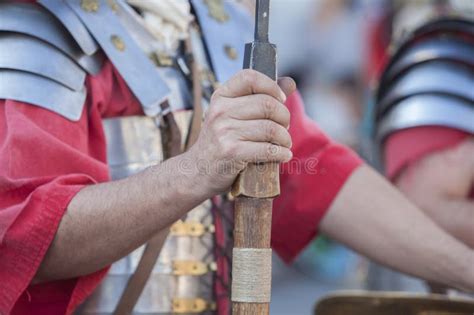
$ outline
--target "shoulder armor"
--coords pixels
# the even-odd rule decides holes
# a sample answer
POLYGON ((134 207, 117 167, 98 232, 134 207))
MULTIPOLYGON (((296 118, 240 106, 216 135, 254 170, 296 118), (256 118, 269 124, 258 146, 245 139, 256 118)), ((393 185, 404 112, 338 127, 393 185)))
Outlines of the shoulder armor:
POLYGON ((453 97, 460 98, 469 102, 474 101, 473 85, 474 83, 474 72, 470 69, 461 65, 439 60, 418 64, 392 82, 387 90, 378 104, 378 109, 381 116, 387 113, 392 107, 397 105, 399 101, 412 96, 422 94, 436 94, 449 95, 453 97))
POLYGON ((68 33, 55 18, 42 8, 36 5, 4 2, 0 4, 0 99, 10 99, 25 102, 51 110, 71 120, 79 120, 86 96, 84 85, 86 76, 86 70, 92 71, 100 65, 96 57, 84 55, 68 33))
POLYGON ((73 121, 79 120, 81 115, 86 96, 86 92, 84 88, 78 91, 75 91, 53 81, 33 73, 13 70, 0 69, 0 98, 20 101, 30 103, 55 112, 73 121))
POLYGON ((122 24, 114 10, 120 10, 120 6, 105 0, 92 0, 89 2, 90 6, 85 6, 85 1, 73 0, 64 0, 79 18, 117 69, 129 87, 141 104, 145 113, 150 116, 155 116, 161 112, 160 104, 169 97, 170 91, 166 83, 161 77, 155 66, 145 53, 140 48, 122 24))
MULTIPOLYGON (((99 71, 102 63, 100 56, 89 56, 83 53, 75 41, 56 18, 40 7, 36 5, 23 3, 0 3, 0 31, 5 32, 11 32, 20 33, 40 39, 56 47, 75 61, 88 72, 94 74, 99 71)), ((60 1, 56 5, 61 6, 60 1)))
POLYGON ((218 10, 206 0, 192 0, 191 2, 201 28, 204 39, 216 78, 220 82, 226 81, 243 67, 244 51, 245 44, 252 41, 253 35, 253 19, 246 9, 235 1, 229 0, 220 1, 216 6, 220 6, 218 10), (218 11, 219 15, 214 11, 218 11))
POLYGON ((90 0, 91 6, 84 6, 85 1, 75 0, 39 0, 40 5, 6 2, 0 3, 0 69, 2 73, 0 80, 21 79, 36 84, 47 86, 48 94, 33 92, 42 90, 35 89, 26 93, 16 93, 14 89, 21 90, 23 82, 11 81, 2 85, 0 97, 19 100, 47 108, 72 120, 77 120, 82 112, 85 96, 84 81, 87 73, 97 74, 101 68, 103 60, 102 50, 110 59, 141 104, 147 115, 154 116, 161 112, 160 104, 169 96, 169 88, 145 53, 137 45, 123 26, 114 11, 119 10, 122 6, 112 6, 110 1, 100 0, 90 0), (60 99, 68 94, 70 98, 60 99), (60 91, 55 94, 55 87, 60 91))
POLYGON ((466 20, 445 20, 429 22, 417 30, 403 43, 392 57, 381 78, 376 97, 376 111, 375 120, 376 138, 378 145, 382 145, 385 138, 396 131, 419 126, 443 126, 474 133, 474 94, 473 90, 474 82, 474 22, 466 20))
POLYGON ((65 2, 56 0, 39 0, 38 3, 39 3, 53 14, 63 25, 69 32, 76 42, 80 47, 84 53, 90 56, 97 52, 99 49, 98 45, 82 22, 77 16, 69 7, 65 2))
POLYGON ((379 121, 377 132, 378 142, 382 142, 387 136, 399 130, 422 126, 441 126, 461 130, 469 133, 474 134, 474 109, 473 104, 465 100, 445 95, 421 94, 405 99, 401 101, 379 121))

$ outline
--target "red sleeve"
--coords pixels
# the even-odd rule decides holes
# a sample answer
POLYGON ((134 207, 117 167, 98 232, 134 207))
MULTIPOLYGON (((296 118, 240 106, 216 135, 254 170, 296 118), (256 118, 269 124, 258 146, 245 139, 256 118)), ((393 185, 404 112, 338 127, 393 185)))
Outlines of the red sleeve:
POLYGON ((281 167, 281 195, 275 200, 273 213, 272 246, 286 262, 291 262, 306 245, 315 237, 319 223, 339 191, 349 176, 362 162, 350 149, 332 142, 304 113, 301 97, 297 92, 287 99, 287 105, 291 114, 290 132, 293 142, 292 152, 294 156, 292 160, 281 167))
POLYGON ((31 286, 31 281, 36 273, 53 238, 70 201, 83 186, 109 180, 108 168, 106 162, 105 138, 102 127, 101 116, 124 111, 126 103, 130 104, 133 98, 108 62, 98 77, 89 77, 87 83, 88 95, 82 116, 78 122, 72 122, 50 111, 31 105, 9 100, 0 100, 0 299, 0 314, 62 314, 69 313, 93 290, 104 274, 104 270, 82 278, 31 286))
POLYGON ((457 145, 470 135, 465 132, 447 127, 431 126, 425 127, 417 127, 399 131, 389 136, 384 147, 384 162, 386 175, 391 180, 395 179, 400 173, 404 169, 431 153, 449 148, 457 145))

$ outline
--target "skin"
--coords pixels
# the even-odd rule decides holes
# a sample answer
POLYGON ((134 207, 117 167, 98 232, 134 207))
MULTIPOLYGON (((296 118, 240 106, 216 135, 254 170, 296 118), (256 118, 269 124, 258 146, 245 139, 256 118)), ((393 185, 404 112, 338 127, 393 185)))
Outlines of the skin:
POLYGON ((360 253, 380 263, 400 271, 425 279, 440 282, 468 292, 474 292, 474 252, 435 224, 429 217, 411 203, 396 189, 375 171, 365 165, 354 172, 342 188, 320 225, 320 230, 329 236, 354 249, 360 253))
MULTIPOLYGON (((124 256, 158 233, 164 238, 170 225, 198 204, 212 196, 227 191, 237 175, 249 162, 288 161, 291 157, 291 139, 288 133, 289 113, 284 104, 285 98, 295 90, 295 83, 289 79, 279 80, 279 86, 268 78, 251 70, 243 70, 215 92, 200 135, 196 143, 188 152, 155 166, 127 179, 88 187, 80 191, 71 202, 61 222, 56 236, 35 278, 36 282, 75 277, 94 272, 124 256)), ((321 225, 322 231, 378 261, 408 273, 428 279, 437 279, 453 286, 474 292, 474 252, 442 230, 383 179, 368 167, 362 166, 351 176, 337 196, 321 225)))
POLYGON ((471 195, 474 187, 474 138, 470 137, 457 146, 430 154, 406 168, 395 181, 398 188, 413 202, 418 206, 441 227, 458 239, 474 249, 474 202, 471 195))
MULTIPOLYGON (((290 119, 289 110, 283 105, 287 97, 277 84, 262 74, 248 69, 237 74, 213 94, 210 107, 197 141, 187 152, 150 168, 136 175, 122 180, 90 186, 83 189, 73 198, 60 224, 55 237, 33 281, 39 282, 76 277, 94 272, 123 257, 158 233, 164 238, 168 227, 189 211, 207 199, 228 190, 238 173, 243 170, 248 162, 283 162, 291 159, 291 138, 287 129, 290 119)), ((281 81, 290 94, 295 88, 295 83, 290 79, 281 81)))

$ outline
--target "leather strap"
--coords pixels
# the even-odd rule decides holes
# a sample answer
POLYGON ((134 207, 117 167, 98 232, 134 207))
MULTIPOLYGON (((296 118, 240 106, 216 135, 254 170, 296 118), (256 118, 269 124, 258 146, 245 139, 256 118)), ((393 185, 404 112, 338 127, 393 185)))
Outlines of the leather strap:
MULTIPOLYGON (((162 247, 166 238, 163 234, 159 233, 148 242, 136 270, 129 280, 124 291, 114 312, 114 315, 128 315, 132 314, 134 308, 147 282, 160 253, 162 247)), ((167 230, 165 235, 168 234, 167 230)))
MULTIPOLYGON (((144 252, 134 273, 129 280, 116 308, 113 315, 127 315, 131 314, 147 282, 160 253, 162 247, 166 239, 167 232, 161 231, 148 242, 145 248, 144 252)), ((181 142, 181 133, 168 103, 164 102, 161 106, 164 114, 161 118, 159 125, 161 133, 164 160, 182 153, 181 142)))
POLYGON ((193 93, 193 115, 188 134, 186 141, 185 148, 187 150, 195 143, 199 135, 201 129, 203 116, 202 95, 202 88, 201 73, 199 65, 195 58, 193 56, 193 49, 192 42, 190 38, 188 38, 185 43, 186 52, 191 58, 190 62, 191 64, 192 81, 193 93))

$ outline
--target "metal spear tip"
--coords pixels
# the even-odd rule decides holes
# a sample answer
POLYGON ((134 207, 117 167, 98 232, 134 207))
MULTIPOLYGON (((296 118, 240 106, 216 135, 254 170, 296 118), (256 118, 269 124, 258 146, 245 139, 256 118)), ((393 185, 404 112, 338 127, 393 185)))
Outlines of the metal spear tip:
POLYGON ((255 29, 255 41, 264 42, 268 42, 269 38, 268 39, 269 27, 269 13, 270 7, 269 0, 257 0, 256 5, 255 29))

